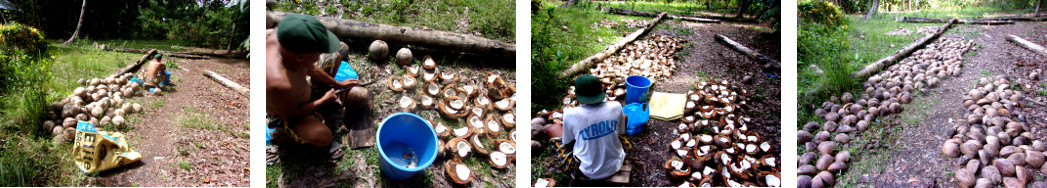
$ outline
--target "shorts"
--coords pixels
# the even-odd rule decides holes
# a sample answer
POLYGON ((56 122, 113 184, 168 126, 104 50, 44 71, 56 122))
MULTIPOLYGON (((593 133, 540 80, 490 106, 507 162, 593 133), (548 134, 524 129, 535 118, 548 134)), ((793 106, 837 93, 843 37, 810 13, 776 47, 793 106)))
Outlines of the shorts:
MULTIPOLYGON (((289 137, 294 141, 298 143, 304 144, 308 144, 307 140, 302 139, 290 125, 289 121, 285 119, 275 115, 267 115, 268 125, 266 125, 270 128, 276 128, 275 133, 281 133, 285 134, 289 137)), ((324 122, 324 118, 317 112, 313 112, 311 115, 322 123, 324 122)))
MULTIPOLYGON (((559 140, 555 139, 552 141, 557 150, 556 156, 560 170, 567 172, 576 173, 580 174, 580 171, 578 171, 579 163, 579 159, 573 153, 573 142, 569 145, 565 145, 559 140)), ((632 147, 631 143, 623 136, 621 134, 617 135, 621 142, 624 150, 630 150, 632 147)))

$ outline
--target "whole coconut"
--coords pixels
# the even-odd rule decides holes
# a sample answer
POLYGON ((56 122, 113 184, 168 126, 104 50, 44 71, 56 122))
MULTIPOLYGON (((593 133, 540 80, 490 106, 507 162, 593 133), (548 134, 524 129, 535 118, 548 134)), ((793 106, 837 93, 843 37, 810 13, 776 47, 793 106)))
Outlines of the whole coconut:
POLYGON ((814 166, 807 164, 808 165, 804 165, 797 168, 797 173, 801 175, 815 175, 818 171, 815 166, 814 166))
POLYGON ((993 161, 994 166, 999 170, 1000 174, 1007 177, 1012 176, 1016 173, 1015 165, 1012 164, 1009 160, 1003 159, 997 159, 993 161))
POLYGON ((970 187, 974 186, 976 182, 976 178, 973 173, 966 169, 959 169, 956 173, 956 178, 959 182, 962 188, 963 187, 970 187))
POLYGON ((850 152, 845 150, 846 151, 841 151, 836 154, 835 159, 836 162, 848 162, 850 158, 850 152))
POLYGON ((1002 177, 1003 177, 999 170, 994 166, 986 166, 981 169, 980 175, 982 178, 986 178, 991 181, 995 184, 1003 182, 1002 181, 1002 177))
POLYGON ((828 171, 822 171, 818 175, 817 174, 815 179, 820 179, 825 182, 826 187, 827 186, 831 186, 835 184, 835 180, 833 176, 833 174, 828 171))
POLYGON ((942 153, 948 157, 950 158, 954 158, 959 157, 960 152, 959 149, 959 145, 958 145, 954 142, 945 142, 942 147, 942 153))
POLYGON ((124 125, 125 121, 123 117, 121 116, 115 116, 112 121, 113 124, 119 126, 120 126, 124 125))
POLYGON ((411 50, 407 48, 402 48, 397 52, 396 56, 397 62, 401 65, 406 66, 412 64, 414 59, 411 50))
POLYGON ((380 60, 384 59, 388 57, 388 53, 389 51, 388 46, 385 41, 379 40, 375 40, 370 44, 369 49, 369 57, 376 60, 380 60))
POLYGON ((1038 169, 1041 168, 1047 158, 1041 152, 1035 151, 1031 151, 1026 153, 1026 163, 1034 168, 1038 169))
POLYGON ((832 163, 834 162, 834 158, 830 155, 827 155, 823 154, 818 160, 815 166, 819 170, 827 170, 832 163))
POLYGON ((800 188, 811 188, 812 186, 812 179, 810 176, 806 175, 801 175, 797 177, 797 187, 800 188))

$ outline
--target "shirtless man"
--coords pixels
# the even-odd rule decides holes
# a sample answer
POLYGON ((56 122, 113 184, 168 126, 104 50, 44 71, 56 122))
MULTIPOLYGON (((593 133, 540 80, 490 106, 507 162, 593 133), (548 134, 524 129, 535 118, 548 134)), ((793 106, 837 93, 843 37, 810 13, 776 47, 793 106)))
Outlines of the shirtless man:
POLYGON ((151 61, 147 64, 145 69, 143 69, 139 76, 143 78, 144 82, 144 86, 149 87, 156 87, 166 85, 169 77, 170 77, 170 73, 166 71, 166 67, 162 61, 162 55, 158 53, 153 56, 151 61))
POLYGON ((326 103, 336 101, 336 91, 332 88, 317 100, 312 101, 309 83, 306 77, 341 88, 350 88, 349 95, 366 95, 367 91, 362 87, 354 87, 361 85, 357 79, 347 79, 339 82, 319 68, 314 65, 321 53, 329 53, 337 51, 340 46, 337 38, 313 17, 296 14, 289 14, 278 25, 275 33, 266 37, 266 90, 267 94, 266 109, 271 121, 281 124, 275 127, 282 134, 287 135, 299 143, 305 143, 321 147, 329 147, 332 143, 332 131, 323 122, 323 117, 314 112, 316 108, 326 103))

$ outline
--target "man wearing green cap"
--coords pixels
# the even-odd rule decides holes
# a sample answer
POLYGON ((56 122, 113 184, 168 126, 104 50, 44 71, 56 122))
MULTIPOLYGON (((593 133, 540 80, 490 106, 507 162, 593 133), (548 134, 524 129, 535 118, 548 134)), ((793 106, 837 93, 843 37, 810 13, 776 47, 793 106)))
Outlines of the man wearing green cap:
POLYGON ((170 77, 170 73, 166 71, 166 67, 162 61, 162 55, 157 52, 146 66, 139 75, 143 80, 143 85, 150 89, 150 91, 154 91, 153 87, 158 87, 164 85, 168 83, 170 77))
POLYGON ((562 167, 571 171, 577 164, 577 170, 588 179, 597 180, 606 179, 619 171, 623 164, 625 154, 622 141, 619 136, 625 133, 626 116, 623 112, 623 106, 617 101, 605 101, 605 94, 600 80, 593 75, 587 74, 575 78, 575 96, 582 105, 564 109, 562 132, 554 133, 555 129, 549 129, 551 135, 563 135, 560 140, 563 144, 557 146, 561 152, 561 161, 566 166, 562 167))
POLYGON ((315 110, 323 104, 336 101, 335 89, 329 89, 320 99, 312 100, 310 86, 307 77, 341 88, 347 88, 350 95, 367 95, 367 90, 360 86, 358 79, 347 79, 340 82, 336 80, 314 64, 322 53, 331 53, 340 49, 339 39, 317 20, 313 17, 297 14, 288 14, 277 26, 275 34, 267 35, 266 64, 266 109, 270 119, 269 128, 276 128, 279 135, 285 135, 297 142, 309 144, 320 147, 330 147, 330 152, 334 155, 340 147, 333 140, 332 131, 323 123, 324 119, 315 110))

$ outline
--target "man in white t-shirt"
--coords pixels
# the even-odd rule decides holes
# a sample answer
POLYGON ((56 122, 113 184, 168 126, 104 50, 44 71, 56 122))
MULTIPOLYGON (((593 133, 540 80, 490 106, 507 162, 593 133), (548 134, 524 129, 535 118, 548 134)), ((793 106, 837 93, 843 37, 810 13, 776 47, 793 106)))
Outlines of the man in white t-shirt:
POLYGON ((622 105, 614 101, 604 101, 605 97, 600 80, 592 75, 587 74, 576 78, 575 83, 576 92, 575 96, 582 105, 565 109, 563 119, 562 144, 567 145, 573 144, 572 151, 574 157, 577 161, 578 169, 583 175, 593 180, 598 180, 607 178, 619 171, 623 164, 625 153, 619 135, 625 134, 626 117, 623 112, 622 105))

